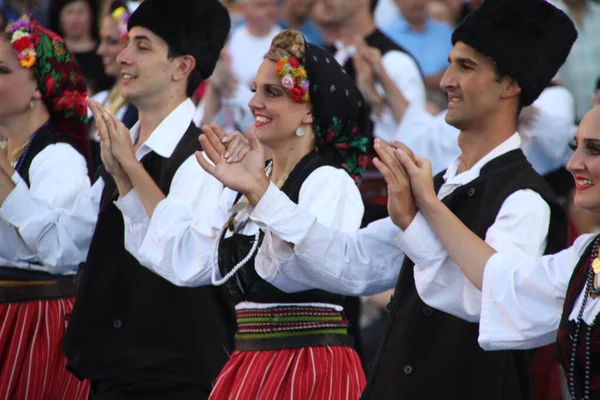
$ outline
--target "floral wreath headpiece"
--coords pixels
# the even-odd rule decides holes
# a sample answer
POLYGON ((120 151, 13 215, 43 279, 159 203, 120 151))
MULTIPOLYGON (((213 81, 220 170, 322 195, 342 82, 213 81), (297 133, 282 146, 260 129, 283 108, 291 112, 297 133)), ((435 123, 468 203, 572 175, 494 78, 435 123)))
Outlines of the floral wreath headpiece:
POLYGON ((62 38, 54 32, 40 26, 32 15, 28 14, 23 16, 11 25, 7 30, 10 35, 10 41, 21 67, 32 70, 36 78, 38 87, 43 99, 51 114, 51 123, 56 133, 60 135, 64 134, 72 137, 76 143, 77 148, 82 150, 82 154, 87 155, 87 124, 88 120, 86 103, 87 89, 81 69, 77 63, 74 56, 67 48, 62 38))
POLYGON ((29 69, 35 65, 37 58, 35 47, 34 38, 32 34, 33 28, 31 22, 26 18, 21 18, 12 25, 9 32, 11 32, 11 37, 10 42, 14 50, 21 67, 29 69))
POLYGON ((282 85, 286 90, 295 102, 304 103, 310 102, 309 90, 310 84, 305 67, 294 57, 285 57, 278 60, 276 64, 276 72, 281 81, 282 85))
POLYGON ((128 22, 131 15, 127 8, 122 5, 114 10, 111 14, 111 16, 117 25, 117 29, 119 33, 120 40, 124 42, 127 40, 128 32, 128 22))

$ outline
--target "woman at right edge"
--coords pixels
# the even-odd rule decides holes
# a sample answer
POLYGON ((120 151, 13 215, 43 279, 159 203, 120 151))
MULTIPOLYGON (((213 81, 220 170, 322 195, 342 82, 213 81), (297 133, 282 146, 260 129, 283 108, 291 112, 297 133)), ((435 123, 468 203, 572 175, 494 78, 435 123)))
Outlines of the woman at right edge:
MULTIPOLYGON (((600 333, 598 317, 600 313, 600 234, 586 234, 579 236, 571 247, 553 255, 548 255, 534 261, 522 259, 496 251, 473 233, 437 199, 433 187, 430 161, 417 157, 411 158, 408 150, 397 143, 391 143, 395 150, 383 143, 376 145, 379 158, 375 163, 386 179, 391 193, 388 208, 393 221, 401 227, 412 217, 401 204, 407 204, 412 195, 417 207, 467 278, 483 293, 480 320, 479 343, 486 350, 534 348, 557 341, 566 375, 570 394, 573 399, 600 399, 600 333)), ((600 171, 600 106, 595 106, 582 120, 573 145, 574 152, 567 165, 576 182, 575 205, 585 210, 600 214, 600 171)))

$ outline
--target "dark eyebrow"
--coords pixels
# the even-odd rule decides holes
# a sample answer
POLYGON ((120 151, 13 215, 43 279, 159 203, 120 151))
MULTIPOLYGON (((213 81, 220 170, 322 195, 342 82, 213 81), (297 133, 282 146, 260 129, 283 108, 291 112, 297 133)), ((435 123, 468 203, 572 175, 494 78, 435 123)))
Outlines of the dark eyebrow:
MULTIPOLYGON (((465 64, 478 65, 478 63, 474 60, 470 58, 462 57, 458 57, 453 60, 458 63, 465 64)), ((451 59, 452 58, 448 57, 448 63, 452 63, 451 59)))
POLYGON ((277 84, 266 83, 262 85, 266 88, 278 88, 283 90, 285 88, 282 85, 278 84, 277 84))
POLYGON ((586 138, 584 138, 583 141, 587 144, 591 144, 600 146, 600 139, 586 138))
POLYGON ((140 41, 146 41, 151 42, 150 38, 144 35, 137 35, 133 37, 133 40, 140 41))

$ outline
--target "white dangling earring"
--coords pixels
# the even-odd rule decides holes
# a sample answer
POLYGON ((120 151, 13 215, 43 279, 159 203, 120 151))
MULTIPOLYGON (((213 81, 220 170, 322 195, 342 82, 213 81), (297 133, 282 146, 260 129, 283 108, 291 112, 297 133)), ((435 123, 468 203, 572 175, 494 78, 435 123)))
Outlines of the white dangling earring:
POLYGON ((35 100, 32 99, 30 103, 30 109, 34 110, 33 109, 35 108, 36 104, 35 105, 35 100))
POLYGON ((296 135, 299 137, 302 137, 305 133, 305 132, 303 127, 299 127, 296 131, 296 135))

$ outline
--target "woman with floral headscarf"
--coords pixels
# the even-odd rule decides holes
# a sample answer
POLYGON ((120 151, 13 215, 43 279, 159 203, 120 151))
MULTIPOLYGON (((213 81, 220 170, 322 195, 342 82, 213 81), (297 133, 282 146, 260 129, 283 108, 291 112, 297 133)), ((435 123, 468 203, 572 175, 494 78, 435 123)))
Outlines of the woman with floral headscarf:
MULTIPOLYGON (((125 4, 119 0, 111 2, 108 14, 102 19, 100 27, 100 44, 96 52, 102 59, 105 75, 116 79, 116 83, 111 89, 102 91, 94 95, 93 99, 122 121, 127 128, 132 128, 138 119, 137 108, 132 104, 126 102, 120 94, 120 86, 121 65, 117 62, 116 58, 126 46, 128 29, 127 24, 131 14, 125 4)), ((93 172, 101 164, 100 153, 99 136, 91 118, 90 120, 90 140, 92 156, 93 172)), ((87 113, 91 117, 91 110, 87 113)))
MULTIPOLYGON (((343 307, 343 297, 288 281, 292 294, 278 289, 260 278, 255 269, 283 261, 278 258, 289 246, 260 225, 260 221, 253 221, 249 201, 240 191, 224 189, 218 208, 207 215, 207 221, 178 204, 163 200, 155 210, 148 226, 126 221, 126 247, 143 265, 173 283, 180 286, 224 285, 235 306, 237 317, 236 349, 215 383, 211 399, 241 398, 246 399, 358 399, 365 382, 364 371, 347 332, 348 324, 343 307)), ((272 158, 265 164, 264 153, 255 151, 238 163, 240 156, 232 147, 222 153, 223 159, 217 160, 208 139, 220 149, 227 140, 218 126, 204 126, 203 146, 216 163, 216 170, 198 153, 197 158, 204 168, 227 185, 228 178, 242 172, 246 163, 251 164, 292 200, 310 211, 322 223, 345 232, 353 232, 359 228, 364 209, 357 186, 365 166, 367 146, 366 130, 368 115, 362 96, 352 80, 330 54, 321 48, 308 43, 298 31, 286 30, 276 36, 256 76, 253 99, 248 103, 256 121, 249 129, 250 142, 256 149, 257 139, 271 150, 272 158)))
POLYGON ((71 210, 78 193, 90 187, 88 167, 86 87, 78 65, 60 37, 38 25, 32 16, 25 16, 13 24, 0 38, 0 130, 6 139, 0 152, 0 366, 0 392, 3 398, 25 400, 85 399, 87 395, 87 384, 78 380, 65 369, 66 360, 61 351, 60 345, 74 301, 75 291, 74 273, 87 252, 87 244, 76 242, 80 232, 67 232, 62 223, 65 219, 81 220, 82 229, 89 230, 84 219, 71 210))

